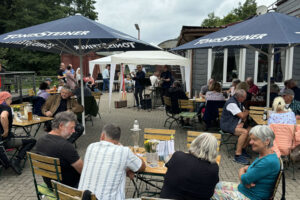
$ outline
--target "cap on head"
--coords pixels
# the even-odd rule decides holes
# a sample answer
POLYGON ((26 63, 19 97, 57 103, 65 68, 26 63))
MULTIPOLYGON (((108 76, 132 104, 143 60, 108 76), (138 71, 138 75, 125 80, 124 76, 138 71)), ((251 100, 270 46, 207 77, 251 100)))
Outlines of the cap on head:
POLYGON ((294 91, 290 89, 285 89, 281 92, 280 93, 279 95, 281 96, 290 95, 294 96, 294 91))

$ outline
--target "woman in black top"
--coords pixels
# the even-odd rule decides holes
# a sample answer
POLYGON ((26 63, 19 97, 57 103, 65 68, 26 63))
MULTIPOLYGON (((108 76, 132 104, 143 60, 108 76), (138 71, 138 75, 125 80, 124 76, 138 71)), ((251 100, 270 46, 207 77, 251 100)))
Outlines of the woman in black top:
POLYGON ((196 138, 192 143, 188 153, 181 152, 179 151, 175 152, 170 160, 166 165, 168 169, 165 178, 163 187, 160 196, 162 198, 174 199, 183 200, 191 200, 195 199, 208 200, 213 196, 215 187, 219 180, 218 171, 219 173, 219 168, 215 161, 217 156, 217 140, 212 134, 208 133, 203 133, 196 138))

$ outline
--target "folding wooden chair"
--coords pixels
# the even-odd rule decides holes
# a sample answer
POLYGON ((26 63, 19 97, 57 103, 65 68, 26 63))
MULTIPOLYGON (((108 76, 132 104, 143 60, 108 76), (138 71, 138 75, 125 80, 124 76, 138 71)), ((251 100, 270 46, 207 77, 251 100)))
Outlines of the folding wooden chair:
MULTIPOLYGON (((54 180, 51 180, 52 185, 54 192, 57 196, 57 200, 77 200, 82 199, 82 198, 84 191, 79 190, 63 184, 54 180)), ((91 200, 96 200, 96 198, 95 194, 91 194, 91 200)))
MULTIPOLYGON (((92 96, 94 97, 96 101, 98 100, 97 104, 98 108, 99 109, 100 109, 100 101, 102 93, 100 92, 92 92, 92 96)), ((101 119, 100 111, 98 110, 98 114, 100 119, 101 119)))
MULTIPOLYGON (((204 132, 188 131, 187 132, 187 148, 190 148, 190 146, 194 139, 200 135, 204 133, 204 132)), ((215 133, 209 133, 215 136, 218 142, 218 144, 217 151, 219 152, 221 141, 221 134, 215 133)))
POLYGON ((164 123, 164 127, 166 127, 167 122, 168 123, 170 124, 169 129, 171 128, 174 122, 176 122, 179 126, 179 118, 176 113, 175 115, 174 112, 172 110, 172 105, 170 97, 164 96, 163 99, 164 99, 165 107, 167 118, 164 123))
POLYGON ((190 119, 190 122, 194 125, 195 118, 197 117, 197 112, 194 112, 194 102, 189 100, 184 100, 180 99, 179 101, 178 99, 178 104, 181 111, 178 116, 182 118, 183 119, 190 119))
POLYGON ((145 128, 144 131, 144 140, 148 140, 153 139, 166 141, 169 140, 174 139, 174 137, 176 130, 168 129, 159 129, 145 128))
POLYGON ((280 170, 278 175, 277 178, 276 182, 275 182, 272 194, 269 200, 274 200, 279 184, 282 179, 282 189, 281 200, 285 200, 285 188, 286 190, 285 182, 284 165, 282 160, 283 159, 279 158, 280 162, 280 170))
POLYGON ((34 182, 35 187, 38 200, 41 200, 43 197, 43 195, 52 200, 56 199, 56 196, 50 188, 44 183, 39 184, 36 179, 36 175, 39 175, 45 178, 47 178, 58 181, 60 182, 62 179, 60 163, 60 160, 57 158, 50 157, 37 154, 31 152, 27 152, 28 158, 29 159, 32 171, 34 182))

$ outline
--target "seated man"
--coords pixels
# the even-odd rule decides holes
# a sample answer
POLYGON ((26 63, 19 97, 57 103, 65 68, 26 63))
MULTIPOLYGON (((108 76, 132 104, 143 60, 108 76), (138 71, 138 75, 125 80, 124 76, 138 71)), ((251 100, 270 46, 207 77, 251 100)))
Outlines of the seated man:
MULTIPOLYGON (((41 155, 59 158, 61 167, 62 179, 62 183, 68 185, 72 187, 77 187, 82 169, 83 167, 83 163, 74 147, 67 139, 74 132, 75 126, 77 120, 76 115, 72 112, 61 112, 57 114, 52 122, 52 131, 45 135, 39 138, 36 145, 36 152, 41 155)), ((51 188, 51 181, 47 178, 43 178, 48 187, 51 188)))
POLYGON ((178 100, 182 99, 183 100, 187 100, 188 98, 182 88, 182 86, 180 82, 178 81, 174 81, 171 88, 170 87, 167 93, 167 96, 170 97, 171 102, 172 106, 172 112, 173 114, 177 114, 180 113, 180 109, 179 107, 178 100))
POLYGON ((138 157, 127 147, 122 146, 119 142, 121 134, 120 128, 110 124, 104 126, 101 135, 100 142, 93 143, 88 146, 85 156, 84 166, 80 180, 78 190, 89 190, 96 195, 97 199, 105 200, 116 199, 125 199, 125 192, 126 172, 129 177, 133 178, 133 172, 142 171, 145 169, 145 164, 143 160, 138 157))
POLYGON ((294 97, 294 91, 290 89, 286 89, 284 90, 279 94, 284 98, 286 105, 286 109, 290 109, 295 113, 296 117, 296 119, 300 119, 300 101, 295 100, 294 97))
POLYGON ((1 115, 0 124, 0 143, 1 141, 0 147, 1 149, 0 162, 3 162, 3 166, 8 168, 9 164, 15 172, 20 175, 22 172, 22 167, 20 166, 21 160, 25 158, 26 152, 31 150, 34 146, 36 142, 35 138, 31 138, 26 136, 20 136, 16 137, 11 131, 13 120, 12 111, 10 107, 10 105, 12 102, 12 97, 10 93, 5 91, 1 92, 0 93, 0 117, 1 115), (19 151, 15 158, 14 158, 10 164, 7 162, 8 160, 4 151, 6 151, 3 149, 7 149, 9 148, 19 148, 19 151))
POLYGON ((209 79, 208 84, 201 87, 200 94, 201 97, 205 98, 206 92, 209 90, 209 86, 215 82, 214 79, 210 78, 212 79, 209 79))
MULTIPOLYGON (((66 86, 64 86, 61 90, 60 95, 52 95, 50 96, 42 107, 42 114, 48 117, 55 117, 56 114, 65 111, 71 111, 75 113, 79 113, 83 112, 83 106, 78 103, 76 99, 72 99, 71 97, 72 93, 70 88, 66 86)), ((71 136, 68 140, 73 143, 74 142, 80 137, 83 132, 84 128, 81 124, 77 123, 75 129, 76 132, 71 136)), ((47 132, 51 131, 51 124, 47 123, 47 132)))
POLYGON ((257 95, 259 91, 259 89, 254 83, 254 81, 252 77, 248 77, 246 81, 246 82, 249 86, 249 90, 246 92, 248 92, 253 95, 257 95))
POLYGON ((247 165, 249 164, 249 161, 245 158, 250 156, 246 153, 245 147, 246 149, 248 142, 248 135, 250 128, 250 127, 246 128, 245 124, 244 124, 246 120, 249 113, 249 111, 244 109, 242 102, 244 102, 246 98, 247 94, 244 89, 237 89, 235 92, 234 96, 233 96, 225 103, 220 121, 220 127, 222 131, 230 133, 235 135, 239 137, 238 139, 234 160, 239 163, 247 165))
POLYGON ((300 88, 298 88, 298 87, 295 80, 291 79, 290 80, 288 84, 288 88, 294 91, 294 99, 298 101, 300 101, 300 88))
MULTIPOLYGON (((73 94, 77 96, 77 97, 81 97, 81 82, 79 79, 78 84, 76 88, 73 92, 73 94)), ((87 87, 85 82, 83 82, 83 86, 84 96, 92 96, 92 94, 91 89, 87 87)))

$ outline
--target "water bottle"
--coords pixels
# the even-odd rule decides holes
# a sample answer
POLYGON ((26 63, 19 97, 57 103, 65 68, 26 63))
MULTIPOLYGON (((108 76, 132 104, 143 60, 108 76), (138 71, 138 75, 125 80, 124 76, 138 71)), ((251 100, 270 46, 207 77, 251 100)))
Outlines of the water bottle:
POLYGON ((264 108, 263 119, 265 122, 267 119, 267 108, 264 108))
POLYGON ((134 121, 133 128, 134 129, 136 130, 139 129, 139 124, 138 120, 135 119, 134 121))

